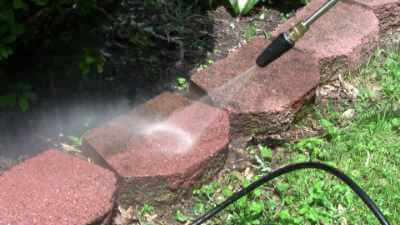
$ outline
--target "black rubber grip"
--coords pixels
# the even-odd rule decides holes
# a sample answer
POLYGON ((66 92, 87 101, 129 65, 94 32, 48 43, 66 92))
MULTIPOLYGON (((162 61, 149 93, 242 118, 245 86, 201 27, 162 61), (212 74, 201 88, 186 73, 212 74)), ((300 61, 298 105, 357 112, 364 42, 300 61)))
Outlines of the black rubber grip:
POLYGON ((289 50, 294 47, 294 43, 290 42, 285 36, 285 33, 281 33, 258 57, 256 61, 257 65, 261 67, 265 67, 266 66, 282 55, 289 50))

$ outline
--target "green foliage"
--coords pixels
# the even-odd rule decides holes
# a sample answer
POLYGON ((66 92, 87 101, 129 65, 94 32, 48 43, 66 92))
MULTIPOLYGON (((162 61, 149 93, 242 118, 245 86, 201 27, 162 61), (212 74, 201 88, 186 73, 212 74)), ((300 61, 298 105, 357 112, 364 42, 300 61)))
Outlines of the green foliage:
POLYGON ((154 213, 154 207, 150 205, 146 204, 141 208, 140 213, 140 215, 143 216, 147 214, 151 214, 154 213))
POLYGON ((0 95, 0 108, 5 107, 9 108, 18 107, 21 111, 25 112, 29 110, 30 104, 31 101, 35 101, 37 98, 36 94, 32 91, 32 87, 30 85, 22 83, 18 83, 13 87, 11 87, 10 91, 4 95, 0 95))
POLYGON ((379 69, 378 74, 379 78, 382 79, 382 88, 384 93, 387 97, 392 98, 396 101, 400 101, 400 51, 390 54, 390 55, 384 62, 382 68, 379 69))
MULTIPOLYGON (((250 13, 253 8, 259 3, 268 3, 277 2, 277 0, 226 0, 226 1, 231 7, 236 16, 244 16, 250 13)), ((311 0, 288 0, 294 2, 299 3, 302 5, 308 4, 311 0)), ((209 7, 213 6, 216 1, 217 3, 217 0, 208 0, 207 3, 209 7)))
POLYGON ((24 23, 26 20, 42 10, 46 8, 53 12, 55 12, 72 7, 78 8, 82 15, 90 14, 96 7, 96 0, 58 0, 54 1, 44 0, 12 0, 6 1, 4 0, 0 2, 0 61, 8 58, 13 52, 13 50, 17 44, 18 39, 26 30, 30 28, 25 26, 24 23))
POLYGON ((249 40, 255 36, 256 36, 257 31, 257 27, 252 23, 249 23, 246 28, 244 32, 244 36, 245 40, 249 40))
POLYGON ((230 4, 231 4, 232 8, 236 15, 245 15, 260 1, 258 0, 229 0, 230 4))
MULTIPOLYGON (((399 170, 400 155, 398 149, 400 149, 399 124, 399 102, 397 97, 400 93, 399 83, 394 82, 397 78, 397 71, 400 65, 398 58, 399 52, 393 52, 374 59, 361 73, 363 82, 367 82, 369 86, 381 86, 380 93, 376 95, 361 95, 359 101, 353 106, 357 111, 355 118, 345 126, 341 126, 335 108, 323 114, 320 121, 325 133, 322 137, 315 137, 303 139, 293 145, 289 145, 289 149, 299 151, 291 157, 293 161, 298 161, 299 155, 314 155, 314 159, 323 160, 339 168, 356 180, 376 202, 395 225, 400 222, 395 216, 400 209, 395 199, 399 198, 398 189, 399 183, 399 170), (318 153, 323 153, 324 157, 320 158, 318 153)), ((298 187, 287 190, 292 192, 300 190, 299 194, 309 189, 308 182, 323 182, 318 186, 314 183, 309 196, 313 196, 313 201, 322 203, 328 211, 322 211, 315 213, 308 211, 310 206, 309 202, 294 212, 302 214, 305 210, 304 219, 311 224, 336 224, 331 219, 344 223, 361 224, 379 224, 372 215, 347 187, 337 182, 333 183, 330 175, 319 175, 316 171, 296 177, 288 177, 287 182, 298 187), (324 199, 323 191, 328 198, 324 199), (299 183, 300 179, 306 181, 299 183), (336 211, 336 215, 331 213, 336 211)), ((300 200, 300 196, 295 199, 300 200)))
POLYGON ((260 144, 259 143, 258 148, 263 159, 270 160, 272 159, 272 155, 273 155, 272 149, 271 149, 268 147, 260 144))
POLYGON ((178 77, 177 79, 176 77, 176 85, 175 85, 178 90, 187 90, 189 86, 188 81, 187 82, 186 78, 182 77, 178 77))
POLYGON ((84 76, 86 78, 91 71, 95 69, 96 72, 100 74, 103 73, 103 69, 105 61, 104 57, 100 54, 95 54, 92 49, 84 49, 84 52, 81 59, 79 67, 80 67, 81 72, 84 76))
POLYGON ((184 223, 190 220, 190 218, 182 213, 182 212, 178 210, 176 213, 176 220, 179 222, 184 223))
MULTIPOLYGON (((399 199, 400 173, 399 163, 400 159, 400 103, 397 96, 400 96, 400 83, 396 82, 400 65, 399 52, 393 52, 374 59, 361 73, 361 80, 372 86, 379 86, 379 91, 376 95, 361 95, 358 101, 353 105, 346 107, 354 107, 357 112, 354 118, 343 126, 340 120, 340 113, 334 108, 324 111, 319 109, 316 116, 324 132, 320 136, 301 139, 294 143, 285 145, 284 153, 286 157, 280 164, 306 161, 311 159, 323 161, 342 170, 356 181, 373 199, 393 224, 400 224, 400 220, 397 216, 400 211, 399 199)), ((354 224, 380 224, 359 198, 344 184, 330 175, 316 170, 304 170, 280 177, 242 198, 234 204, 230 206, 209 223, 213 225, 221 224, 232 225, 242 224, 313 225, 354 224)), ((196 203, 194 210, 195 215, 203 213, 222 201, 240 188, 247 185, 263 173, 261 163, 268 167, 271 156, 275 157, 270 149, 262 145, 249 147, 255 158, 253 173, 233 171, 219 180, 203 186, 194 192, 196 203)))
MULTIPOLYGON (((227 215, 224 215, 216 219, 216 221, 210 224, 225 224, 232 225, 236 224, 255 225, 262 224, 262 220, 266 206, 264 199, 267 192, 261 189, 257 189, 248 196, 243 197, 226 209, 227 215)), ((248 186, 256 178, 252 177, 246 177, 236 173, 227 176, 227 180, 229 180, 229 185, 224 185, 217 181, 211 183, 203 186, 199 189, 195 190, 193 193, 197 201, 195 205, 194 211, 196 215, 199 215, 222 201, 233 194, 234 190, 236 190, 240 187, 248 186)))
POLYGON ((80 147, 82 144, 82 137, 70 136, 68 136, 68 138, 71 144, 71 146, 76 147, 80 147))
POLYGON ((209 66, 215 63, 215 61, 211 59, 208 59, 206 63, 199 65, 199 70, 205 69, 209 67, 207 66, 209 66))
POLYGON ((310 160, 314 160, 317 159, 322 160, 327 158, 328 157, 328 153, 326 152, 324 148, 325 140, 321 138, 316 137, 312 137, 310 138, 306 138, 301 140, 297 143, 293 145, 293 149, 294 149, 310 157, 310 160))
MULTIPOLYGON (((133 44, 141 48, 145 49, 149 47, 150 46, 154 46, 154 44, 149 37, 149 35, 144 32, 141 32, 137 30, 133 30, 129 32, 129 41, 133 44)), ((146 29, 151 32, 151 28, 143 28, 146 29)))
POLYGON ((13 52, 13 45, 16 40, 18 36, 24 32, 24 28, 23 24, 19 23, 15 15, 16 11, 22 11, 26 8, 26 4, 21 0, 16 0, 12 1, 4 1, 0 3, 0 60, 3 60, 9 57, 13 52))

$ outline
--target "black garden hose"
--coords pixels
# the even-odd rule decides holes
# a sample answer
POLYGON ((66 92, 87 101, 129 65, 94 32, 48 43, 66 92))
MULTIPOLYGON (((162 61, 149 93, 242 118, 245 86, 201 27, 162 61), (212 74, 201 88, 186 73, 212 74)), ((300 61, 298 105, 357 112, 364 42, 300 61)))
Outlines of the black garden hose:
POLYGON ((191 225, 198 225, 202 224, 213 217, 222 210, 242 197, 248 194, 260 186, 275 178, 280 176, 297 170, 306 169, 318 169, 323 170, 339 178, 345 183, 359 196, 372 212, 382 225, 390 225, 380 210, 367 194, 350 178, 346 175, 337 169, 328 165, 318 162, 304 162, 288 165, 278 169, 264 176, 258 180, 246 187, 235 193, 230 197, 223 202, 200 217, 195 220, 191 225))
MULTIPOLYGON (((389 225, 389 222, 385 218, 381 211, 365 192, 365 191, 358 186, 353 180, 337 169, 328 165, 318 162, 306 162, 302 163, 292 164, 276 170, 263 177, 246 187, 235 193, 225 201, 195 220, 191 225, 198 225, 202 224, 214 216, 222 210, 242 197, 248 194, 258 187, 279 176, 301 169, 318 169, 323 170, 337 177, 347 184, 363 201, 373 213, 382 225, 389 225)), ((264 67, 271 63, 285 53, 294 47, 296 42, 307 32, 311 24, 313 23, 321 16, 334 6, 340 0, 327 0, 316 12, 305 20, 299 23, 287 32, 282 33, 257 57, 256 62, 259 67, 264 67)))

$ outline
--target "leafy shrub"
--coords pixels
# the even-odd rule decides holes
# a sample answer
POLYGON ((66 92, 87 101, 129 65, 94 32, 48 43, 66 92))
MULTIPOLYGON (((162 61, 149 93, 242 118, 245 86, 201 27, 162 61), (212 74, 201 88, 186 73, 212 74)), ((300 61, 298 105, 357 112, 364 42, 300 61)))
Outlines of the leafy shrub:
POLYGON ((244 15, 248 13, 259 1, 260 0, 229 0, 230 4, 231 4, 232 8, 236 15, 244 15))
MULTIPOLYGON (((259 3, 264 3, 269 2, 267 3, 275 2, 279 2, 276 0, 230 0, 228 1, 234 13, 239 16, 243 16, 247 14, 259 3)), ((294 3, 303 5, 307 4, 312 0, 287 0, 294 3)), ((218 0, 209 0, 207 4, 211 5, 218 0)))
POLYGON ((21 111, 25 112, 29 109, 31 101, 35 101, 37 98, 36 94, 33 91, 31 86, 27 84, 23 83, 17 83, 17 84, 11 87, 10 86, 10 91, 4 94, 0 94, 0 109, 3 108, 11 108, 18 107, 21 111))
POLYGON ((26 4, 21 1, 23 0, 15 0, 13 1, 4 1, 0 2, 0 61, 6 58, 12 54, 13 50, 12 46, 16 40, 18 36, 24 32, 24 26, 20 23, 17 22, 15 12, 26 8, 26 4))
POLYGON ((99 74, 102 74, 103 72, 104 65, 105 61, 104 57, 100 54, 95 54, 92 49, 86 48, 85 48, 81 59, 79 67, 81 72, 85 79, 88 75, 95 67, 95 71, 99 74))
POLYGON ((53 1, 45 0, 0 0, 0 61, 7 59, 13 52, 13 50, 18 43, 17 42, 21 35, 25 33, 28 28, 34 29, 30 26, 25 25, 25 23, 29 23, 38 18, 43 14, 49 15, 54 14, 59 14, 64 10, 74 8, 79 10, 82 15, 86 15, 94 11, 97 3, 96 0, 57 0, 53 1))

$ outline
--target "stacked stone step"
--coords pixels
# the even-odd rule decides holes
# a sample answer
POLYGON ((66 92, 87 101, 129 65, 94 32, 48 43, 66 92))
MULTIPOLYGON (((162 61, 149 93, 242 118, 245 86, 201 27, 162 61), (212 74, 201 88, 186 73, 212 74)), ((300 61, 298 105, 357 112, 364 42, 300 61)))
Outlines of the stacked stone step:
MULTIPOLYGON (((269 42, 261 38, 255 38, 226 58, 192 76, 192 83, 212 100, 213 106, 197 101, 192 101, 173 93, 164 93, 139 107, 86 133, 83 138, 85 154, 91 158, 95 164, 56 150, 49 150, 12 168, 0 176, 0 205, 5 207, 0 207, 0 224, 36 225, 67 224, 107 224, 115 203, 126 207, 139 202, 171 202, 195 184, 211 178, 223 166, 228 150, 228 142, 261 133, 270 134, 278 133, 288 128, 293 120, 295 114, 323 81, 331 79, 335 74, 348 70, 354 70, 369 57, 377 44, 379 39, 400 27, 400 0, 342 0, 336 7, 314 24, 310 30, 294 49, 265 68, 257 68, 254 62, 256 57, 269 42)), ((275 36, 295 24, 326 1, 314 0, 308 6, 296 13, 296 16, 277 28, 273 35, 275 36)))
POLYGON ((400 0, 354 0, 354 2, 373 10, 374 13, 379 20, 380 30, 381 35, 384 36, 389 34, 400 27, 400 0))
POLYGON ((121 179, 118 203, 126 208, 136 203, 141 203, 145 202, 153 204, 162 203, 170 203, 177 199, 187 189, 197 182, 209 178, 221 168, 227 155, 227 148, 229 141, 229 118, 226 112, 217 108, 209 106, 200 102, 193 102, 181 96, 169 92, 165 92, 130 112, 109 122, 102 126, 92 130, 84 135, 84 145, 88 155, 98 155, 95 162, 107 168, 111 168, 121 179))
MULTIPOLYGON (((252 68, 255 63, 255 57, 270 43, 260 38, 254 39, 227 58, 218 62, 211 67, 194 75, 192 81, 196 87, 211 96, 219 106, 230 112, 231 130, 233 141, 240 140, 240 137, 255 135, 259 133, 268 134, 275 134, 287 129, 293 120, 295 115, 307 98, 313 95, 315 90, 321 82, 331 79, 334 75, 347 70, 354 70, 369 57, 377 44, 379 29, 379 21, 373 10, 362 5, 347 1, 343 1, 312 25, 309 31, 296 45, 294 49, 265 68, 257 68, 251 71, 250 80, 246 80, 244 88, 238 87, 234 97, 225 95, 217 90, 235 77, 241 76, 248 68, 252 68)), ((292 18, 273 32, 273 37, 285 31, 310 15, 323 4, 325 0, 313 0, 309 5, 301 10, 292 18)), ((238 86, 243 85, 239 81, 238 86)))
MULTIPOLYGON (((329 80, 334 75, 349 70, 354 70, 358 68, 361 63, 365 62, 377 45, 379 37, 379 20, 371 9, 359 4, 349 1, 339 1, 339 3, 319 20, 312 25, 310 29, 300 41, 296 45, 296 49, 307 53, 317 58, 321 67, 320 77, 322 82, 329 80)), ((308 6, 301 10, 292 18, 284 24, 278 27, 272 36, 275 36, 281 32, 285 31, 300 21, 304 19, 320 7, 326 0, 313 0, 308 6)))

